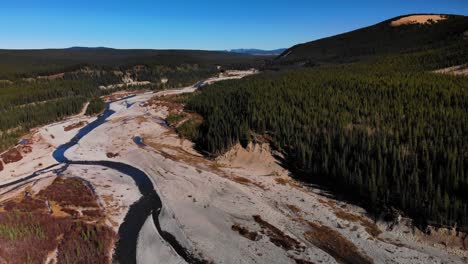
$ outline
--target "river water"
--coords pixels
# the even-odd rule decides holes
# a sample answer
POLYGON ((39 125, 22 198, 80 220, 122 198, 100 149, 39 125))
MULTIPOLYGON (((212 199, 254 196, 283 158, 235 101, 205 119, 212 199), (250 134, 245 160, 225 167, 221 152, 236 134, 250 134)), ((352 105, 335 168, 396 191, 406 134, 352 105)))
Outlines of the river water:
MULTIPOLYGON (((68 159, 65 155, 65 152, 75 145, 85 136, 98 127, 106 122, 109 117, 115 113, 110 107, 110 103, 107 102, 105 111, 94 121, 81 128, 75 137, 68 142, 60 146, 51 154, 58 163, 46 168, 37 171, 26 177, 4 185, 0 185, 0 188, 16 185, 22 182, 39 176, 49 170, 55 167, 60 167, 54 170, 55 173, 59 174, 65 170, 70 165, 95 165, 105 167, 119 172, 133 179, 142 196, 138 201, 131 205, 118 231, 119 239, 116 246, 113 261, 125 264, 130 263, 136 263, 137 244, 139 233, 147 218, 151 216, 160 235, 183 259, 190 263, 196 263, 200 262, 197 258, 193 257, 188 251, 181 246, 173 235, 162 230, 158 219, 162 206, 162 202, 153 185, 148 175, 141 170, 125 163, 119 162, 100 160, 84 160, 76 161, 68 159)), ((129 99, 134 96, 129 96, 111 103, 129 99)), ((134 142, 143 144, 141 138, 137 138, 134 142)))

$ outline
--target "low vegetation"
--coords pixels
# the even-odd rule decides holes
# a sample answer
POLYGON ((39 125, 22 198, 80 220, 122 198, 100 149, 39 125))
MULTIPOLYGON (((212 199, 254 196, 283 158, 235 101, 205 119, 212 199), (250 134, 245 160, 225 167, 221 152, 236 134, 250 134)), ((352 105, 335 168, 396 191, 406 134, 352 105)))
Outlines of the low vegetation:
POLYGON ((67 178, 57 177, 52 184, 37 194, 32 194, 16 198, 0 205, 0 259, 4 259, 9 263, 43 263, 49 254, 57 250, 57 263, 110 263, 111 259, 110 250, 116 239, 116 235, 112 229, 100 223, 104 215, 98 204, 92 191, 82 180, 75 178, 67 178), (83 210, 83 216, 70 208, 95 208, 91 210, 83 210), (58 206, 49 206, 57 203, 58 206))
POLYGON ((321 225, 314 223, 309 223, 309 231, 305 232, 304 237, 312 244, 326 252, 334 258, 338 263, 365 264, 373 264, 374 262, 367 256, 359 252, 359 250, 352 242, 348 240, 344 237, 338 232, 333 229, 326 226, 321 225))
POLYGON ((105 102, 100 97, 96 97, 91 100, 86 110, 85 114, 88 115, 98 114, 104 111, 105 109, 105 102))

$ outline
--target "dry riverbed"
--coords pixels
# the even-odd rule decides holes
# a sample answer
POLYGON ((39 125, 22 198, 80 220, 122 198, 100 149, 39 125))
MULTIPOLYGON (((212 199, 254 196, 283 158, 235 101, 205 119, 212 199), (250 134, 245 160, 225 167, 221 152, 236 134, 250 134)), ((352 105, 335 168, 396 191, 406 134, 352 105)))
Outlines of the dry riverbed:
MULTIPOLYGON (((162 122, 171 112, 180 110, 177 105, 165 103, 164 98, 195 91, 194 86, 181 89, 164 91, 156 93, 142 92, 125 100, 111 103, 110 107, 115 113, 66 152, 65 156, 72 160, 105 160, 121 162, 136 167, 150 176, 163 205, 159 217, 161 229, 172 234, 182 246, 207 263, 463 263, 467 254, 458 244, 448 249, 437 242, 431 244, 419 242, 423 237, 411 234, 409 227, 402 224, 390 232, 385 224, 375 224, 362 209, 336 200, 315 188, 306 186, 291 179, 288 171, 281 167, 273 157, 267 144, 250 144, 246 149, 237 146, 223 156, 213 160, 207 159, 194 150, 193 143, 180 137, 173 128, 162 122), (142 138, 142 144, 136 144, 135 138, 142 138)), ((5 186, 5 184, 21 179, 42 168, 47 168, 57 163, 51 156, 52 151, 58 146, 70 140, 83 125, 91 123, 95 119, 80 115, 33 131, 29 137, 31 150, 18 161, 6 164, 0 174, 0 204, 23 197, 28 189, 35 194, 50 187, 57 174, 66 178, 77 177, 89 183, 103 216, 98 222, 116 233, 130 206, 141 197, 133 181, 113 170, 94 165, 80 166, 71 165, 58 171, 59 167, 51 167, 33 180, 5 186)), ((149 216, 140 232, 137 248, 137 263, 181 263, 185 262, 157 232, 153 220, 149 216)), ((230 76, 210 79, 207 84, 227 78, 240 78, 254 72, 233 72, 230 76)), ((49 259, 56 259, 57 252, 51 250, 49 259)), ((112 95, 113 99, 125 96, 125 92, 112 95)), ((0 258, 5 258, 0 250, 0 258)))

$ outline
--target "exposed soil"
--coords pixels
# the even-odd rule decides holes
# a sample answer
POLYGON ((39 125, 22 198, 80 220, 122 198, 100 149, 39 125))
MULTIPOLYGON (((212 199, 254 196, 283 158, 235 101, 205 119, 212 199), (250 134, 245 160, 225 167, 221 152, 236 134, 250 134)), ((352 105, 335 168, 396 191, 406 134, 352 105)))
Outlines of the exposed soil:
POLYGON ((447 18, 441 15, 415 15, 411 16, 407 16, 391 22, 391 26, 398 26, 412 24, 423 24, 436 23, 441 20, 447 19, 447 18))
POLYGON ((457 75, 468 76, 468 64, 463 65, 455 66, 454 66, 437 70, 433 72, 446 74, 457 75))

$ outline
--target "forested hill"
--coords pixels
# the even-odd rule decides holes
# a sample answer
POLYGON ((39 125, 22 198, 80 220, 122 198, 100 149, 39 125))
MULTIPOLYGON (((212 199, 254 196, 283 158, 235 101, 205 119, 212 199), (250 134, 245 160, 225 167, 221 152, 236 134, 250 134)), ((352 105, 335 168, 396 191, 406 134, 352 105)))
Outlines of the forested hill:
POLYGON ((467 17, 451 16, 444 20, 425 25, 404 24, 394 28, 388 24, 403 17, 392 19, 372 27, 291 48, 277 60, 295 59, 318 64, 313 67, 292 68, 279 71, 268 71, 253 77, 210 85, 190 99, 186 107, 204 116, 196 141, 199 148, 213 155, 222 154, 238 143, 245 145, 262 137, 283 154, 282 163, 292 171, 292 175, 304 181, 319 184, 348 199, 356 201, 378 216, 395 210, 413 218, 417 224, 438 224, 454 226, 468 231, 468 76, 435 73, 434 70, 468 63, 468 43, 463 34, 468 28, 467 17), (360 56, 368 59, 354 61, 360 56))
POLYGON ((326 63, 347 62, 354 61, 371 56, 419 50, 430 48, 442 47, 464 39, 468 30, 468 17, 459 15, 423 15, 410 15, 393 18, 374 25, 346 33, 293 46, 285 51, 275 60, 275 64, 279 65, 284 64, 317 64, 326 63), (410 23, 424 16, 428 16, 433 18, 424 23, 410 23), (436 16, 442 17, 442 19, 437 21, 436 16), (397 23, 406 21, 408 23, 397 23))
POLYGON ((263 63, 264 57, 260 57, 244 54, 216 51, 186 50, 163 50, 125 49, 72 47, 74 48, 62 49, 26 50, 0 50, 0 80, 5 79, 11 79, 29 77, 33 77, 39 75, 48 75, 76 70, 84 66, 111 67, 123 67, 137 65, 168 65, 172 66, 184 64, 214 65, 233 66, 242 65, 246 67, 250 65, 254 66, 263 63))

